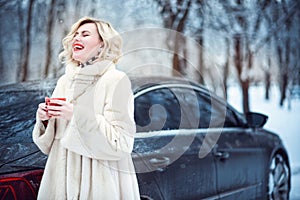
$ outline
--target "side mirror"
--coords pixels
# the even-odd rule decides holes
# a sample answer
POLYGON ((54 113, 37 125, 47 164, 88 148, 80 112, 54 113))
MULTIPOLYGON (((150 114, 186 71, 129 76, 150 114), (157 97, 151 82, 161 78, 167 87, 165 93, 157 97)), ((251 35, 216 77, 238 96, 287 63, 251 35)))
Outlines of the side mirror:
POLYGON ((247 123, 250 128, 259 128, 263 127, 266 123, 268 118, 269 117, 265 115, 260 113, 248 112, 250 113, 246 113, 246 117, 247 123))

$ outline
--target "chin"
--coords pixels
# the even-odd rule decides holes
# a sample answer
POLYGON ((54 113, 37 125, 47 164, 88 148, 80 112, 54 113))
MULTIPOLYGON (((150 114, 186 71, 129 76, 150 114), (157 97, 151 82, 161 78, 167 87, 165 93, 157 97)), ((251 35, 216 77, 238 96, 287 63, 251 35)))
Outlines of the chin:
POLYGON ((75 61, 80 63, 84 63, 84 59, 80 58, 82 57, 73 56, 72 58, 74 59, 72 60, 76 60, 75 61))

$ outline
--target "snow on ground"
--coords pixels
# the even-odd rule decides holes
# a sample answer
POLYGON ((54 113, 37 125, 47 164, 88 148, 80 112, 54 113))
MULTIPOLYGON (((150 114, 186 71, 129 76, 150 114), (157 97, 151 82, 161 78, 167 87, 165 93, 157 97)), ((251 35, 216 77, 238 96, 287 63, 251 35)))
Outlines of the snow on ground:
MULTIPOLYGON (((290 104, 291 108, 290 110, 289 108, 287 100, 283 107, 279 107, 279 92, 278 87, 274 86, 272 87, 269 101, 265 100, 264 95, 264 88, 260 86, 252 86, 249 91, 250 101, 250 110, 253 112, 259 112, 268 115, 269 117, 267 124, 266 123, 265 128, 279 134, 289 154, 291 167, 292 171, 292 183, 291 200, 296 200, 300 199, 300 157, 299 153, 300 137, 300 99, 292 99, 290 104)), ((228 102, 239 111, 242 111, 241 101, 241 92, 238 86, 231 86, 228 91, 228 102)))

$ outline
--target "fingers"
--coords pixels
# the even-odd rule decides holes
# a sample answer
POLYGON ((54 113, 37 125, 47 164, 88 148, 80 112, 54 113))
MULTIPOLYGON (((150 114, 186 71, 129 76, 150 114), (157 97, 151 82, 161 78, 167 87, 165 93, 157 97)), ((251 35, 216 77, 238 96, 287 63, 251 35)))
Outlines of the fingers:
POLYGON ((60 116, 61 116, 63 108, 63 106, 58 104, 56 105, 53 104, 55 103, 51 103, 51 107, 49 104, 47 107, 47 112, 49 116, 56 118, 60 116))
POLYGON ((43 121, 48 120, 50 118, 47 112, 47 107, 45 103, 40 103, 38 107, 37 114, 39 119, 41 119, 43 121))
POLYGON ((38 108, 42 110, 47 111, 47 107, 45 103, 40 103, 38 107, 38 108))
POLYGON ((51 117, 56 118, 60 118, 58 117, 62 116, 62 112, 60 111, 48 110, 48 115, 51 117))
POLYGON ((54 118, 63 118, 67 120, 70 120, 72 118, 73 112, 73 104, 70 103, 65 101, 57 100, 51 100, 48 106, 47 107, 48 111, 48 115, 54 118))
POLYGON ((38 107, 37 114, 39 119, 43 121, 48 120, 51 118, 63 118, 70 121, 73 115, 73 104, 70 103, 65 101, 59 100, 51 100, 46 103, 40 103, 38 107))
POLYGON ((47 104, 47 109, 49 114, 57 115, 65 108, 63 108, 66 104, 66 102, 65 101, 57 100, 50 100, 48 106, 47 104))

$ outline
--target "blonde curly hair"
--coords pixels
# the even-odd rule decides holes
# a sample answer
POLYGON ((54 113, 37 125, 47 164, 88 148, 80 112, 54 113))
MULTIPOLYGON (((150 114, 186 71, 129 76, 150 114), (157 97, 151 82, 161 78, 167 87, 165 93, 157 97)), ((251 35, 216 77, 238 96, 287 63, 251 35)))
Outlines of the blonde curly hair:
POLYGON ((63 50, 59 55, 60 60, 65 63, 68 64, 70 63, 79 64, 77 60, 76 62, 72 57, 72 41, 76 32, 81 25, 88 23, 94 23, 97 27, 100 39, 103 41, 104 45, 97 60, 110 60, 116 64, 121 56, 122 41, 121 37, 117 31, 112 27, 110 23, 104 21, 89 17, 83 17, 73 24, 70 31, 62 41, 63 46, 63 50))

